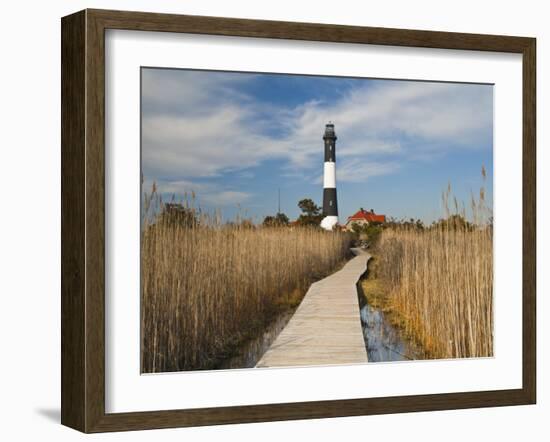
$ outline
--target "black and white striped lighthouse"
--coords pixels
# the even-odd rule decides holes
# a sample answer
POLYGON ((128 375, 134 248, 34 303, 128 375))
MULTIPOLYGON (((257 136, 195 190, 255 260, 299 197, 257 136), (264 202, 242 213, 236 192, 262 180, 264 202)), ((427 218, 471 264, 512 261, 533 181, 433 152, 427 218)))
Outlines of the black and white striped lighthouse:
POLYGON ((321 227, 327 230, 331 230, 338 222, 337 194, 336 189, 336 171, 335 167, 336 163, 335 147, 337 138, 335 132, 333 123, 329 122, 325 127, 325 132, 323 137, 324 143, 324 173, 323 206, 323 218, 321 222, 321 227))

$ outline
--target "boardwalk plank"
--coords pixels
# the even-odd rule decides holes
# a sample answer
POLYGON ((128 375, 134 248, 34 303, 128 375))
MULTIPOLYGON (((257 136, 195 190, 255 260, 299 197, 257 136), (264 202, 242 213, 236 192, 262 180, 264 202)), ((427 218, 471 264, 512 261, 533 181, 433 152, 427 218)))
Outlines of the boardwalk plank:
POLYGON ((311 285, 303 300, 286 326, 257 364, 257 367, 306 366, 363 363, 368 361, 363 335, 356 284, 366 269, 370 255, 358 249, 353 249, 356 256, 352 259, 339 271, 311 285))

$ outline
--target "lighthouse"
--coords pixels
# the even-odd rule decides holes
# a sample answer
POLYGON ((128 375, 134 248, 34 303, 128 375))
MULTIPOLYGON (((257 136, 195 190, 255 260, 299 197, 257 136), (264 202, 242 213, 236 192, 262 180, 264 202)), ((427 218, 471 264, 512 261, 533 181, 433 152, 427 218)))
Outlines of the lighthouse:
POLYGON ((335 148, 337 139, 334 128, 334 124, 330 122, 325 127, 325 132, 323 136, 324 144, 324 175, 323 198, 323 218, 321 222, 321 227, 327 230, 331 230, 338 222, 337 194, 336 189, 336 168, 335 170, 336 161, 335 148))

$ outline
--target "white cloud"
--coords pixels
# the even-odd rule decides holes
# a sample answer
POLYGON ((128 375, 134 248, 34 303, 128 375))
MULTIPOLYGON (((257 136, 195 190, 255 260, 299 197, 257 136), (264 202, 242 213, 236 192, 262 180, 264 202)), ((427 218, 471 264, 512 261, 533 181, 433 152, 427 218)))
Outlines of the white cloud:
POLYGON ((304 166, 307 162, 304 157, 320 153, 319 135, 328 120, 335 122, 338 138, 337 156, 379 156, 385 154, 416 154, 427 151, 455 148, 477 147, 490 141, 492 122, 492 94, 489 86, 435 83, 388 81, 378 83, 373 87, 358 88, 333 105, 318 103, 309 103, 295 110, 293 138, 299 140, 301 151, 299 157, 290 153, 290 159, 295 165, 304 166), (407 151, 404 142, 415 143, 415 152, 407 151))
POLYGON ((141 77, 142 87, 142 101, 146 111, 163 114, 179 114, 191 109, 195 115, 206 113, 222 99, 227 102, 244 101, 250 98, 238 91, 238 85, 250 80, 250 76, 246 77, 242 75, 217 72, 193 71, 188 70, 184 71, 176 69, 159 69, 143 68, 141 77))
MULTIPOLYGON (((235 207, 247 201, 252 197, 251 193, 239 191, 232 189, 223 187, 217 184, 209 182, 208 183, 185 180, 177 180, 175 181, 154 181, 157 188, 157 193, 166 197, 171 197, 182 198, 196 206, 200 206, 204 204, 220 208, 225 207, 235 207)), ((153 186, 153 182, 148 180, 143 183, 143 191, 150 192, 153 186)))
MULTIPOLYGON (((322 132, 327 121, 334 121, 339 139, 337 149, 338 179, 342 181, 358 181, 366 177, 394 173, 400 163, 412 158, 425 158, 450 149, 480 148, 490 143, 492 135, 492 89, 488 86, 436 83, 389 81, 370 82, 346 93, 334 102, 310 101, 294 108, 267 106, 240 92, 240 88, 250 76, 178 71, 144 70, 143 164, 145 177, 183 177, 188 178, 214 176, 229 171, 249 170, 269 159, 282 159, 289 173, 305 173, 322 161, 322 132)), ((231 189, 232 194, 226 194, 226 198, 235 201, 246 197, 231 189)))

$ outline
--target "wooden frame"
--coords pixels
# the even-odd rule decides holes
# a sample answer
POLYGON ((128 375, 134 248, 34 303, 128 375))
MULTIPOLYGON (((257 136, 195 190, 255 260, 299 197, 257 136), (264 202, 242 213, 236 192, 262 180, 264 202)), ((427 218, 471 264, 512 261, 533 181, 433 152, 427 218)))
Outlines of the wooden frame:
POLYGON ((62 404, 61 419, 63 424, 85 432, 113 431, 361 415, 527 404, 535 404, 536 396, 536 78, 536 40, 532 38, 316 24, 98 10, 85 10, 62 18, 62 404), (104 264, 105 242, 105 120, 105 89, 104 78, 105 56, 105 29, 119 29, 288 39, 518 53, 523 55, 523 372, 523 385, 521 389, 293 403, 109 414, 105 414, 105 275, 104 264))

